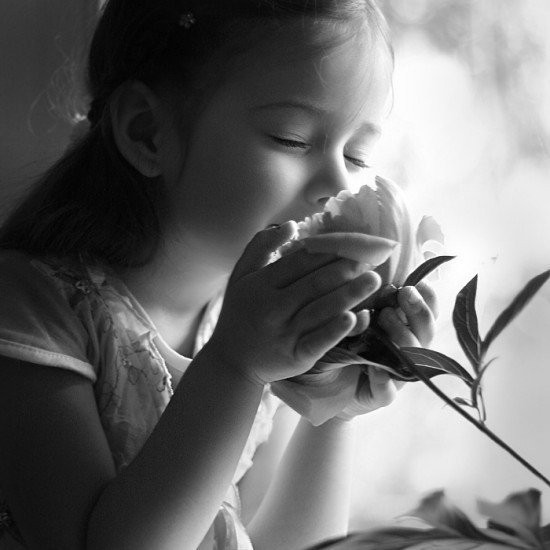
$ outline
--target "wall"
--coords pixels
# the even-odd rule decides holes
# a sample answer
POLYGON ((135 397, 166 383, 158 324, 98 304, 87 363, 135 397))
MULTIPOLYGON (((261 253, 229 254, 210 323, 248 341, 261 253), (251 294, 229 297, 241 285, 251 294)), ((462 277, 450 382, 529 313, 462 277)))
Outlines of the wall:
POLYGON ((71 58, 84 51, 87 36, 96 12, 96 2, 91 0, 47 0, 1 0, 0 5, 0 218, 13 199, 14 195, 25 189, 65 148, 71 131, 71 124, 59 116, 62 109, 58 99, 69 91, 70 74, 75 65, 71 58))

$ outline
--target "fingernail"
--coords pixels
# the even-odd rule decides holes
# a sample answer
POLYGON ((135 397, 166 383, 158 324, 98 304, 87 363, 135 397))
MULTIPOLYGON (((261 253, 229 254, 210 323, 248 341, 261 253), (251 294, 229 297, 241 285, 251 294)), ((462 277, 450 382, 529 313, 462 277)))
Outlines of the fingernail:
POLYGON ((395 247, 401 244, 397 241, 383 237, 374 237, 376 238, 371 240, 373 240, 373 245, 382 248, 387 248, 391 250, 395 249, 395 247))
POLYGON ((408 320, 405 313, 404 312, 401 308, 397 308, 396 313, 399 318, 403 324, 408 324, 408 320))
POLYGON ((359 262, 358 269, 360 272, 361 273, 365 273, 369 271, 374 271, 372 270, 376 267, 369 263, 365 263, 359 262))
POLYGON ((419 308, 422 302, 422 298, 420 294, 417 289, 413 286, 408 286, 401 289, 400 288, 400 292, 404 293, 406 302, 410 307, 411 309, 416 310, 419 308))
POLYGON ((371 264, 374 266, 378 266, 384 263, 393 254, 395 250, 400 244, 399 242, 389 239, 379 237, 375 240, 377 241, 371 240, 371 264))
POLYGON ((279 225, 276 230, 279 231, 283 231, 283 230, 288 228, 292 228, 292 234, 291 238, 293 238, 297 232, 297 224, 294 220, 291 220, 279 225))

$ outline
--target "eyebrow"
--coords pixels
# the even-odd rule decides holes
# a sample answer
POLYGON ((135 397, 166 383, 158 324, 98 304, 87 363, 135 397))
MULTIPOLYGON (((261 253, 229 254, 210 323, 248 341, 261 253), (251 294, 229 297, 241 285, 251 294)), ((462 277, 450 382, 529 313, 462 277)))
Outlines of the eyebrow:
MULTIPOLYGON (((252 109, 254 111, 258 111, 281 108, 291 108, 303 110, 317 116, 328 114, 327 111, 316 105, 305 101, 286 100, 286 101, 273 102, 268 104, 257 106, 252 109)), ((359 125, 357 129, 365 131, 372 134, 382 134, 382 128, 377 124, 368 121, 359 125)))

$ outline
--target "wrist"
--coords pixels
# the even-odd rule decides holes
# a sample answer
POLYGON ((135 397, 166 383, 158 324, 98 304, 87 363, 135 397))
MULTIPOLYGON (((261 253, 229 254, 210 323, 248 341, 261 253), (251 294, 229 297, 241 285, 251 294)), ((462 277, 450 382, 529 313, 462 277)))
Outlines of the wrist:
POLYGON ((263 390, 266 383, 256 376, 251 370, 244 368, 243 364, 236 360, 232 360, 227 357, 220 351, 218 346, 209 340, 204 346, 197 355, 207 359, 212 365, 215 365, 217 369, 223 370, 225 374, 229 374, 236 379, 241 381, 246 385, 252 388, 263 390))
POLYGON ((337 415, 330 420, 337 424, 350 425, 355 424, 355 422, 356 416, 351 416, 340 413, 341 414, 337 415))
POLYGON ((337 432, 354 431, 356 423, 354 417, 347 419, 336 416, 316 426, 312 425, 310 421, 306 418, 302 416, 302 420, 306 422, 312 429, 320 431, 333 432, 337 432))
POLYGON ((346 411, 342 411, 342 412, 335 416, 334 419, 344 423, 349 423, 354 421, 357 415, 350 414, 345 412, 346 411))
POLYGON ((328 424, 336 429, 354 429, 356 417, 354 416, 349 417, 337 415, 329 420, 325 423, 328 424))

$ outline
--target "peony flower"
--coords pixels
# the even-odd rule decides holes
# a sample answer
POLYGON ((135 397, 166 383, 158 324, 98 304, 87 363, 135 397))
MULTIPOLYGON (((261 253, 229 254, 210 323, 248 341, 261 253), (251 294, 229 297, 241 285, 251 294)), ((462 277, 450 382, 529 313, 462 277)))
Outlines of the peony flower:
MULTIPOLYGON (((313 424, 318 425, 335 416, 346 419, 370 411, 370 366, 388 371, 391 377, 406 381, 420 380, 434 393, 525 467, 549 487, 550 480, 486 426, 486 413, 482 392, 481 379, 495 359, 486 357, 493 342, 523 309, 550 278, 550 268, 530 279, 496 319, 484 337, 479 333, 476 307, 477 275, 465 285, 457 295, 452 318, 458 341, 472 369, 465 368, 457 361, 441 352, 420 347, 397 347, 377 325, 377 311, 388 305, 396 306, 397 286, 415 285, 435 268, 453 257, 449 256, 432 257, 406 275, 418 257, 423 243, 427 240, 443 241, 441 231, 433 219, 424 217, 415 236, 411 229, 410 216, 397 186, 377 176, 374 186, 363 186, 356 195, 344 191, 328 201, 324 211, 300 222, 297 238, 313 237, 322 233, 361 232, 361 239, 333 239, 341 248, 336 254, 360 261, 361 255, 352 246, 365 248, 365 244, 375 244, 377 239, 392 239, 402 246, 377 268, 386 285, 353 310, 369 309, 371 313, 369 326, 342 340, 319 360, 311 370, 299 376, 272 384, 272 391, 313 424), (469 397, 449 397, 431 381, 432 376, 447 374, 459 377, 469 389, 469 397), (465 408, 477 412, 478 420, 467 413, 465 408)), ((533 494, 524 498, 515 496, 502 507, 493 507, 486 503, 480 505, 502 524, 511 513, 517 519, 517 510, 525 510, 525 504, 533 494)), ((533 514, 524 515, 520 522, 514 525, 514 531, 526 537, 538 520, 533 514)), ((282 247, 280 254, 289 253, 297 244, 292 242, 282 247)), ((318 238, 325 247, 328 239, 318 238)))
MULTIPOLYGON (((421 262, 423 245, 430 241, 443 242, 441 230, 433 218, 425 217, 415 232, 411 220, 411 216, 402 191, 397 185, 377 175, 373 183, 362 186, 356 194, 346 190, 328 200, 323 211, 301 221, 293 240, 285 244, 275 253, 273 260, 292 252, 299 247, 298 242, 305 238, 328 233, 359 233, 367 235, 373 239, 389 239, 399 244, 385 262, 375 268, 383 282, 382 288, 353 310, 371 309, 377 310, 387 305, 396 305, 396 289, 404 284, 412 267, 421 262)), ((300 376, 272 384, 273 392, 315 425, 320 424, 344 410, 346 406, 353 403, 360 386, 365 384, 365 377, 359 382, 364 368, 358 365, 377 366, 389 371, 394 377, 397 373, 392 362, 384 361, 387 357, 377 352, 384 347, 376 337, 365 332, 358 341, 348 338, 324 356, 311 371, 300 376), (363 353, 371 345, 373 351, 367 360, 368 353, 363 353)), ((342 249, 337 252, 342 258, 356 259, 361 256, 360 251, 353 251, 353 241, 343 241, 342 249)), ((375 325, 375 320, 371 318, 371 328, 375 325)))
POLYGON ((354 194, 347 190, 342 191, 335 197, 330 198, 325 205, 323 212, 318 213, 299 222, 294 240, 280 248, 279 254, 284 255, 295 250, 298 241, 311 236, 329 233, 355 232, 388 239, 398 242, 399 246, 384 264, 376 268, 384 283, 391 283, 397 286, 401 286, 413 265, 419 262, 421 245, 430 240, 441 240, 441 232, 430 218, 424 218, 416 233, 413 229, 410 213, 401 190, 397 185, 377 175, 373 185, 365 184, 354 194))

